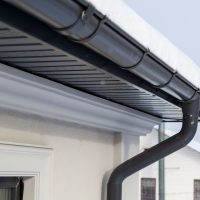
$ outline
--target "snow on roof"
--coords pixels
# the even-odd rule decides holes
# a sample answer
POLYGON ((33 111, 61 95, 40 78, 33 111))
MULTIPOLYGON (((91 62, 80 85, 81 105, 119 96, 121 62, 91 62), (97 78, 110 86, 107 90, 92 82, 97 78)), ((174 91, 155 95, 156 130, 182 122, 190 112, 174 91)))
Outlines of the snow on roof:
POLYGON ((171 42, 158 31, 153 28, 153 27, 144 20, 130 7, 126 3, 121 0, 86 0, 95 6, 98 11, 105 15, 114 23, 133 38, 145 47, 147 48, 158 57, 167 64, 175 71, 176 71, 180 74, 187 80, 191 83, 198 88, 200 88, 200 68, 186 55, 181 51, 171 42))

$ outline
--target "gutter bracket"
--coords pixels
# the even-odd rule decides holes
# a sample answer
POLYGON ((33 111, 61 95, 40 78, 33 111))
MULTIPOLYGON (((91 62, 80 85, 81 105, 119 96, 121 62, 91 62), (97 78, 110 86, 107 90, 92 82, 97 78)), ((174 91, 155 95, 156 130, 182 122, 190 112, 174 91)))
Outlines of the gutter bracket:
POLYGON ((142 63, 146 56, 150 55, 151 53, 150 49, 147 49, 142 55, 140 59, 134 64, 131 66, 125 67, 121 66, 119 67, 123 69, 126 70, 134 69, 142 63))
POLYGON ((88 36, 87 36, 84 38, 79 39, 75 39, 71 38, 72 41, 79 43, 83 43, 87 42, 96 36, 98 32, 102 25, 106 23, 107 18, 105 15, 99 22, 96 28, 93 33, 92 33, 88 36))
POLYGON ((87 9, 82 11, 81 14, 75 22, 68 26, 60 28, 54 28, 54 30, 61 33, 67 31, 69 31, 77 26, 79 26, 81 24, 85 25, 85 24, 89 23, 90 19, 91 19, 95 12, 95 9, 90 3, 87 8, 87 9))
POLYGON ((188 102, 193 99, 195 95, 199 94, 200 90, 199 89, 195 90, 193 95, 191 96, 192 97, 186 100, 180 100, 181 103, 185 103, 188 102))
POLYGON ((83 10, 81 14, 76 21, 72 24, 66 27, 60 28, 54 28, 54 30, 61 33, 66 32, 64 33, 68 32, 68 37, 68 38, 74 42, 80 43, 84 43, 87 42, 97 35, 98 32, 102 25, 106 23, 107 19, 107 17, 105 16, 99 21, 97 26, 93 32, 89 35, 83 38, 79 38, 79 39, 74 38, 73 33, 69 33, 70 31, 73 32, 73 29, 77 30, 76 31, 81 29, 85 26, 89 24, 92 18, 93 17, 94 17, 96 11, 95 7, 91 4, 89 4, 86 10, 83 10))
POLYGON ((172 73, 171 77, 166 83, 158 85, 153 85, 154 88, 160 89, 165 87, 169 85, 173 79, 177 76, 177 71, 173 72, 175 73, 172 73))
POLYGON ((115 168, 110 177, 108 182, 107 189, 107 200, 122 200, 122 184, 125 179, 131 175, 137 172, 147 166, 178 150, 182 148, 188 144, 192 140, 195 135, 197 129, 199 112, 200 102, 200 97, 199 93, 196 93, 191 100, 182 103, 183 120, 182 127, 181 131, 175 135, 164 141, 152 147, 145 151, 126 161, 115 168))

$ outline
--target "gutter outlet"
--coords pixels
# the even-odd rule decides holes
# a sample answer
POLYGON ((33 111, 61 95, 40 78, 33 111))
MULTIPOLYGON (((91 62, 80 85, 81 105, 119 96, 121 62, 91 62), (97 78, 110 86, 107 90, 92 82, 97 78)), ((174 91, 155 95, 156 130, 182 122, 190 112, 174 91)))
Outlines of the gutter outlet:
POLYGON ((200 98, 197 92, 196 95, 190 100, 182 104, 183 119, 182 128, 180 132, 166 140, 158 144, 143 152, 128 160, 116 167, 112 173, 108 182, 107 189, 107 200, 122 200, 122 184, 125 179, 131 175, 137 172, 147 166, 178 150, 182 148, 188 144, 192 140, 195 135, 197 129, 198 121, 199 110, 200 98))

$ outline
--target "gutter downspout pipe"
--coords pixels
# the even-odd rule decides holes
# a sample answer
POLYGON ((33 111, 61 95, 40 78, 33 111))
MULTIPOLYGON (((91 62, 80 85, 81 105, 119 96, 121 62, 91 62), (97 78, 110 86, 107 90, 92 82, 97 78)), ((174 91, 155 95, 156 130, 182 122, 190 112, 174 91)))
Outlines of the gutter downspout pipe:
POLYGON ((125 179, 138 171, 151 164, 172 153, 182 148, 188 144, 192 140, 195 135, 197 128, 198 122, 199 108, 200 98, 197 92, 192 99, 182 104, 182 108, 183 116, 182 128, 180 132, 166 140, 158 144, 143 152, 128 160, 116 167, 112 173, 109 179, 107 187, 107 200, 122 200, 122 184, 125 179))

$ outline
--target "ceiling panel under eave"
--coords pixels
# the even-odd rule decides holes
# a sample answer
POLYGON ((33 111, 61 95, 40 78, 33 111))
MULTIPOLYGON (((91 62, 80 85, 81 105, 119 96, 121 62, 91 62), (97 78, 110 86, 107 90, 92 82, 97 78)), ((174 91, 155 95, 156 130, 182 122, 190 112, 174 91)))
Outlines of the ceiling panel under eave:
MULTIPOLYGON (((38 30, 34 30, 31 24, 27 29, 28 18, 26 18, 24 25, 22 19, 19 28, 16 22, 10 23, 0 17, 0 62, 5 63, 9 65, 31 73, 72 87, 117 103, 166 119, 174 120, 182 118, 182 113, 180 108, 174 104, 152 93, 122 79, 122 78, 107 72, 91 63, 85 61, 75 54, 81 53, 76 51, 77 44, 72 42, 68 42, 67 39, 60 41, 60 38, 65 38, 61 36, 55 39, 49 36, 49 31, 47 27, 43 29, 38 27, 38 30), (70 44, 71 52, 62 49, 57 46, 57 42, 63 42, 63 44, 70 44)), ((89 53, 85 51, 85 57, 90 57, 89 53)), ((51 34, 57 36, 55 32, 51 34)))

